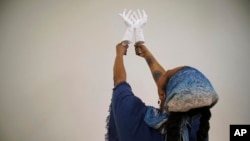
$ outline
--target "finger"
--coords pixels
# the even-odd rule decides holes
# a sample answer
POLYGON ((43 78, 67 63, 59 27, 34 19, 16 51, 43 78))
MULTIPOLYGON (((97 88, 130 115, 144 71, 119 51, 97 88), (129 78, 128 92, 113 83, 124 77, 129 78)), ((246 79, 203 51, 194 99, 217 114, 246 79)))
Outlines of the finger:
POLYGON ((134 45, 136 51, 137 50, 142 47, 139 47, 141 46, 136 45, 134 45))
POLYGON ((142 52, 140 47, 135 47, 135 51, 136 55, 140 55, 139 56, 143 53, 142 52))
POLYGON ((147 15, 145 11, 146 10, 142 10, 143 14, 143 17, 147 17, 147 15))
POLYGON ((124 55, 127 55, 127 50, 129 46, 128 45, 127 43, 124 47, 125 48, 124 55))
POLYGON ((144 47, 144 44, 141 42, 136 42, 134 46, 136 47, 140 47, 140 48, 144 47))
POLYGON ((139 18, 142 19, 142 15, 139 9, 137 9, 138 15, 139 13, 139 18))
POLYGON ((123 14, 124 16, 127 10, 126 7, 123 12, 123 14))
POLYGON ((120 16, 123 18, 124 18, 126 10, 125 8, 123 11, 124 12, 117 14, 120 16))
POLYGON ((130 16, 132 12, 132 10, 129 10, 126 17, 130 17, 130 16))
POLYGON ((124 55, 127 55, 127 47, 124 52, 124 55))
POLYGON ((135 17, 133 16, 135 15, 131 15, 130 18, 134 24, 136 21, 137 21, 135 17))
POLYGON ((123 12, 118 14, 120 16, 123 18, 124 18, 125 14, 127 9, 124 9, 123 12))
POLYGON ((126 52, 129 47, 128 43, 125 47, 126 52))
POLYGON ((135 12, 133 12, 133 14, 136 20, 138 20, 139 19, 137 13, 135 12))
POLYGON ((126 46, 126 41, 123 41, 119 44, 122 46, 126 46))
POLYGON ((123 14, 121 13, 118 14, 118 15, 123 18, 123 14))
POLYGON ((139 44, 135 43, 134 46, 136 48, 140 47, 139 46, 139 44))

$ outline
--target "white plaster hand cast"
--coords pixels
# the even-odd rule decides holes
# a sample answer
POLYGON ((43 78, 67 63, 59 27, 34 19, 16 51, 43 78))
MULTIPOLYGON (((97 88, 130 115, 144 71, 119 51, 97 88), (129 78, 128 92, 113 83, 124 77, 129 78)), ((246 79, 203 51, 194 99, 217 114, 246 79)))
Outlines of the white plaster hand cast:
POLYGON ((144 43, 145 41, 144 39, 143 28, 147 22, 147 19, 148 17, 145 11, 143 10, 141 11, 139 10, 138 9, 136 13, 134 10, 133 14, 131 10, 128 11, 128 13, 126 9, 122 12, 124 13, 119 13, 119 14, 122 18, 126 26, 126 30, 124 35, 122 39, 122 41, 124 44, 128 44, 132 42, 133 36, 135 33, 135 43, 139 43, 137 42, 144 43))
POLYGON ((136 12, 133 12, 133 14, 132 19, 134 23, 135 35, 135 42, 138 43, 138 42, 143 43, 145 42, 143 31, 143 28, 147 22, 148 17, 144 10, 142 10, 142 12, 139 10, 138 9, 136 14, 136 12))
POLYGON ((126 8, 123 12, 124 13, 119 13, 119 14, 123 20, 126 26, 126 30, 124 34, 122 39, 122 43, 127 45, 128 44, 132 42, 134 31, 134 25, 132 19, 131 20, 132 14, 132 10, 128 10, 130 11, 126 12, 127 11, 126 8))

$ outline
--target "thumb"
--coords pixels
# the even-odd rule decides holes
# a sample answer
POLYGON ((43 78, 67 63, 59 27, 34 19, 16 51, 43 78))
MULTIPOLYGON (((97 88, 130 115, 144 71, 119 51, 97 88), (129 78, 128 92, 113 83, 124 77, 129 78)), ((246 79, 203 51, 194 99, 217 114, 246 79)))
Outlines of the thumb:
POLYGON ((136 55, 141 56, 143 56, 142 51, 142 46, 138 45, 135 45, 135 51, 136 55))
POLYGON ((122 13, 118 13, 119 16, 123 18, 124 18, 124 15, 122 13))

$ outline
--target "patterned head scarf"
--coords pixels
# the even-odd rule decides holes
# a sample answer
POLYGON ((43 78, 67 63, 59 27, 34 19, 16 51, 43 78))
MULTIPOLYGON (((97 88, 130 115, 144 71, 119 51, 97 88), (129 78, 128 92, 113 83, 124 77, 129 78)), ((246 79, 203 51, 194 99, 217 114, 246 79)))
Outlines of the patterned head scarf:
POLYGON ((212 106, 217 103, 218 99, 218 96, 210 82, 201 72, 194 68, 190 67, 185 67, 176 73, 176 74, 171 77, 166 87, 166 91, 167 95, 164 105, 165 109, 170 112, 184 112, 188 111, 192 109, 208 106, 212 106))
MULTIPOLYGON (((204 107, 211 107, 216 104, 218 100, 218 96, 210 82, 201 72, 194 68, 190 67, 184 67, 171 77, 166 85, 166 95, 167 93, 166 99, 164 103, 164 112, 160 112, 159 109, 149 106, 145 115, 144 120, 149 126, 156 129, 160 129, 161 125, 166 122, 169 116, 170 112, 186 112, 193 109, 204 107)), ((182 120, 181 127, 182 129, 180 134, 182 137, 183 141, 189 141, 188 130, 187 126, 189 123, 189 118, 185 118, 182 120)), ((162 129, 161 133, 165 133, 164 129, 162 129)))

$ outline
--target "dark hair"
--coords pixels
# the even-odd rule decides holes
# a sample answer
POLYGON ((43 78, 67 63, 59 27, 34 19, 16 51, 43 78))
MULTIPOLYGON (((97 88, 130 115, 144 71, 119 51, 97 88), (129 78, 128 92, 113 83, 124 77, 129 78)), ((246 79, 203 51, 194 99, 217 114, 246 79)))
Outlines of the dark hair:
POLYGON ((200 114, 201 115, 200 120, 200 125, 198 130, 196 134, 197 140, 198 141, 206 141, 208 137, 208 132, 210 127, 209 122, 211 115, 210 108, 208 107, 203 107, 201 108, 193 109, 187 112, 171 112, 167 121, 164 128, 167 130, 167 141, 178 141, 180 138, 180 127, 182 119, 184 116, 188 116, 191 117, 195 115, 200 114))

